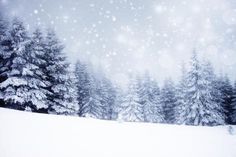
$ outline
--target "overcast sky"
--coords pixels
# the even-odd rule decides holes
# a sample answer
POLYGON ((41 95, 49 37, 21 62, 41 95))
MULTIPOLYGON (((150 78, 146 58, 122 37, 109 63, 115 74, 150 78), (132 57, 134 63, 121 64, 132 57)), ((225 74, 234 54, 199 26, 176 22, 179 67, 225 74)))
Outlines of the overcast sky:
POLYGON ((236 1, 234 0, 131 0, 0 0, 0 9, 4 10, 6 14, 12 17, 17 15, 23 19, 27 27, 32 30, 37 26, 44 28, 50 27, 55 28, 59 36, 66 45, 66 51, 71 61, 75 61, 77 58, 90 61, 95 65, 103 68, 112 79, 124 82, 128 72, 135 71, 142 72, 146 70, 150 71, 151 75, 161 81, 165 78, 170 76, 175 79, 179 77, 179 68, 183 61, 187 60, 194 48, 204 57, 210 59, 218 71, 227 72, 232 79, 236 79, 236 1))

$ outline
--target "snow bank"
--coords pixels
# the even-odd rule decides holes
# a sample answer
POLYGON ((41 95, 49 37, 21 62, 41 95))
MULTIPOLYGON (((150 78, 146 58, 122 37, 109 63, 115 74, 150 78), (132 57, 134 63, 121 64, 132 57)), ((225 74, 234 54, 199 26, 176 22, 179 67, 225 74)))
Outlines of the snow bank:
MULTIPOLYGON (((37 114, 11 110, 5 109, 0 109, 0 157, 97 157, 95 156, 104 157, 185 157, 236 157, 236 135, 229 134, 229 126, 221 127, 202 127, 182 126, 155 124, 125 123, 80 118, 51 115, 37 114)), ((231 132, 236 130, 234 126, 231 132)))

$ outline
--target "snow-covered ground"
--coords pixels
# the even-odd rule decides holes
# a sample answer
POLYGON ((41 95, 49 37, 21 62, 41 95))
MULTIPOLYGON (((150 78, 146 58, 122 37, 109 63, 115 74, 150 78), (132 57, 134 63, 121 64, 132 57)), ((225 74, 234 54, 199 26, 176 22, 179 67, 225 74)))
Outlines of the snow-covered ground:
POLYGON ((40 114, 4 109, 0 109, 0 157, 140 157, 138 156, 147 157, 236 157, 236 135, 234 131, 236 131, 236 127, 233 127, 233 134, 229 134, 229 126, 219 127, 204 127, 182 126, 158 124, 128 123, 123 123, 73 117, 40 114))

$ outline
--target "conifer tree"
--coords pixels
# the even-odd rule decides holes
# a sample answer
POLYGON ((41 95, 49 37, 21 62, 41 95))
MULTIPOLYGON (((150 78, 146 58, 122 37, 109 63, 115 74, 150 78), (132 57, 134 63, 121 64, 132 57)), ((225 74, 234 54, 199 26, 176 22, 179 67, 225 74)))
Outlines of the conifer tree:
POLYGON ((185 112, 186 109, 188 104, 187 103, 187 96, 188 98, 187 93, 188 88, 187 85, 187 71, 185 65, 186 64, 182 64, 181 69, 181 76, 179 84, 178 84, 176 89, 177 102, 175 110, 175 121, 177 124, 181 124, 184 123, 184 118, 182 117, 186 117, 185 112))
MULTIPOLYGON (((0 10, 0 83, 1 83, 7 79, 6 73, 5 73, 8 68, 6 64, 5 55, 5 54, 7 50, 7 46, 10 45, 9 35, 8 28, 8 23, 7 21, 2 14, 0 10)), ((0 89, 0 106, 4 107, 5 105, 2 91, 0 89)))
POLYGON ((173 81, 170 79, 166 80, 165 80, 163 88, 161 90, 161 101, 163 108, 164 115, 164 119, 166 123, 173 124, 175 121, 175 110, 177 103, 176 90, 173 81))
POLYGON ((162 108, 160 100, 160 90, 156 81, 151 78, 150 79, 149 73, 146 72, 142 78, 141 77, 141 81, 139 85, 139 91, 140 103, 142 104, 144 111, 144 121, 147 122, 157 123, 158 122, 163 122, 164 120, 162 108))
POLYGON ((133 122, 140 122, 144 121, 143 106, 140 102, 140 100, 138 92, 138 83, 137 78, 133 77, 131 77, 126 95, 122 101, 120 105, 121 110, 120 111, 118 119, 121 120, 133 122))
POLYGON ((104 107, 105 105, 105 109, 103 113, 103 119, 112 120, 114 116, 115 112, 115 105, 114 107, 115 103, 116 93, 114 88, 111 82, 107 78, 103 77, 100 82, 99 89, 99 93, 101 100, 100 98, 101 105, 102 103, 104 107))
POLYGON ((216 86, 215 79, 214 81, 215 75, 213 69, 210 63, 205 61, 202 65, 199 61, 196 52, 194 51, 190 64, 190 71, 188 72, 187 81, 187 91, 186 95, 187 99, 186 105, 187 104, 182 113, 183 117, 182 116, 184 125, 185 124, 192 125, 217 125, 224 124, 224 118, 223 109, 221 103, 222 103, 221 98, 221 94, 217 87, 216 86))
POLYGON ((25 28, 23 24, 23 22, 16 18, 14 19, 13 19, 12 23, 9 29, 9 41, 4 52, 3 56, 5 69, 4 70, 4 75, 8 78, 0 84, 0 86, 4 100, 5 103, 7 107, 16 109, 25 110, 29 102, 27 100, 28 95, 27 94, 27 82, 26 75, 28 70, 26 57, 29 45, 30 40, 29 39, 28 33, 25 28))
POLYGON ((220 91, 222 95, 222 104, 224 111, 224 112, 226 116, 226 122, 227 124, 231 124, 232 122, 230 116, 231 115, 232 115, 233 110, 232 106, 233 92, 233 86, 232 86, 230 81, 227 75, 223 76, 222 76, 218 78, 216 86, 217 86, 220 91))
POLYGON ((234 84, 233 92, 232 103, 231 104, 232 108, 232 112, 230 116, 232 124, 236 124, 236 81, 234 84))
POLYGON ((53 30, 48 30, 45 41, 45 60, 47 60, 47 67, 46 67, 44 72, 46 76, 46 79, 49 85, 47 89, 52 93, 47 95, 49 104, 49 113, 62 114, 68 115, 72 114, 76 114, 75 113, 77 109, 77 104, 73 103, 74 102, 74 98, 71 94, 70 96, 71 91, 71 87, 74 86, 71 80, 70 79, 70 75, 68 71, 69 65, 66 60, 66 57, 63 51, 63 47, 64 48, 53 30))
POLYGON ((96 77, 94 73, 90 75, 90 95, 88 103, 88 110, 89 108, 87 115, 86 113, 86 117, 98 118, 99 119, 104 119, 104 117, 106 109, 106 106, 103 102, 102 104, 101 91, 102 90, 100 84, 101 84, 100 80, 96 77))
POLYGON ((87 113, 88 115, 89 109, 89 104, 91 92, 90 90, 91 86, 91 81, 90 77, 91 77, 89 72, 88 65, 85 64, 79 61, 77 61, 77 62, 75 65, 75 74, 76 82, 75 82, 77 89, 77 99, 79 107, 78 113, 77 114, 81 117, 85 117, 87 113))

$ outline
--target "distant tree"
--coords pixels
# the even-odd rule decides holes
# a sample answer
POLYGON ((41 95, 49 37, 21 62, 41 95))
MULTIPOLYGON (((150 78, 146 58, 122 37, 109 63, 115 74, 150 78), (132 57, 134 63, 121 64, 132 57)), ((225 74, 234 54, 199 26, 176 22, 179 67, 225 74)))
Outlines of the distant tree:
POLYGON ((186 110, 188 106, 187 101, 188 96, 187 93, 188 88, 187 81, 187 71, 185 67, 185 64, 182 64, 181 71, 182 72, 179 84, 177 85, 176 89, 177 93, 176 91, 177 102, 175 110, 175 123, 179 124, 183 124, 185 121, 186 115, 186 110))
POLYGON ((161 101, 163 108, 164 116, 164 120, 166 123, 173 124, 175 121, 175 109, 177 104, 177 100, 176 91, 173 81, 170 79, 166 80, 165 80, 163 88, 161 90, 161 101))
POLYGON ((86 117, 98 118, 99 119, 104 119, 104 117, 106 110, 106 104, 102 103, 101 92, 100 80, 96 77, 94 73, 90 75, 90 95, 88 103, 88 110, 89 108, 87 115, 86 113, 86 117))
POLYGON ((143 105, 140 102, 140 100, 138 92, 138 83, 137 78, 136 78, 132 76, 130 79, 129 85, 128 86, 128 90, 125 97, 123 99, 120 105, 120 112, 118 118, 120 120, 128 121, 133 122, 140 122, 144 121, 143 105))
POLYGON ((224 110, 224 112, 226 116, 226 122, 227 124, 231 124, 232 122, 230 116, 231 115, 232 115, 233 110, 232 106, 233 92, 233 88, 229 79, 227 75, 223 76, 222 76, 218 78, 216 86, 217 86, 220 91, 222 95, 222 101, 223 99, 222 103, 224 110))
POLYGON ((89 109, 89 104, 91 93, 91 80, 89 70, 87 65, 79 61, 77 61, 77 63, 75 65, 75 76, 76 80, 75 84, 77 88, 77 99, 79 107, 78 113, 77 114, 81 117, 85 117, 87 113, 88 115, 89 109))
POLYGON ((105 109, 103 113, 103 119, 112 120, 115 115, 115 106, 116 92, 111 82, 107 78, 103 77, 100 81, 98 93, 99 94, 101 99, 100 98, 101 105, 102 103, 104 107, 105 105, 105 109))
POLYGON ((236 83, 235 81, 233 91, 232 104, 231 103, 232 109, 232 114, 230 116, 232 124, 236 124, 236 83))
POLYGON ((162 122, 164 121, 163 110, 161 105, 160 96, 160 90, 156 81, 151 78, 150 79, 149 73, 146 72, 141 78, 141 80, 139 83, 139 92, 140 103, 142 104, 144 112, 144 121, 146 122, 150 122, 155 123, 162 122))

